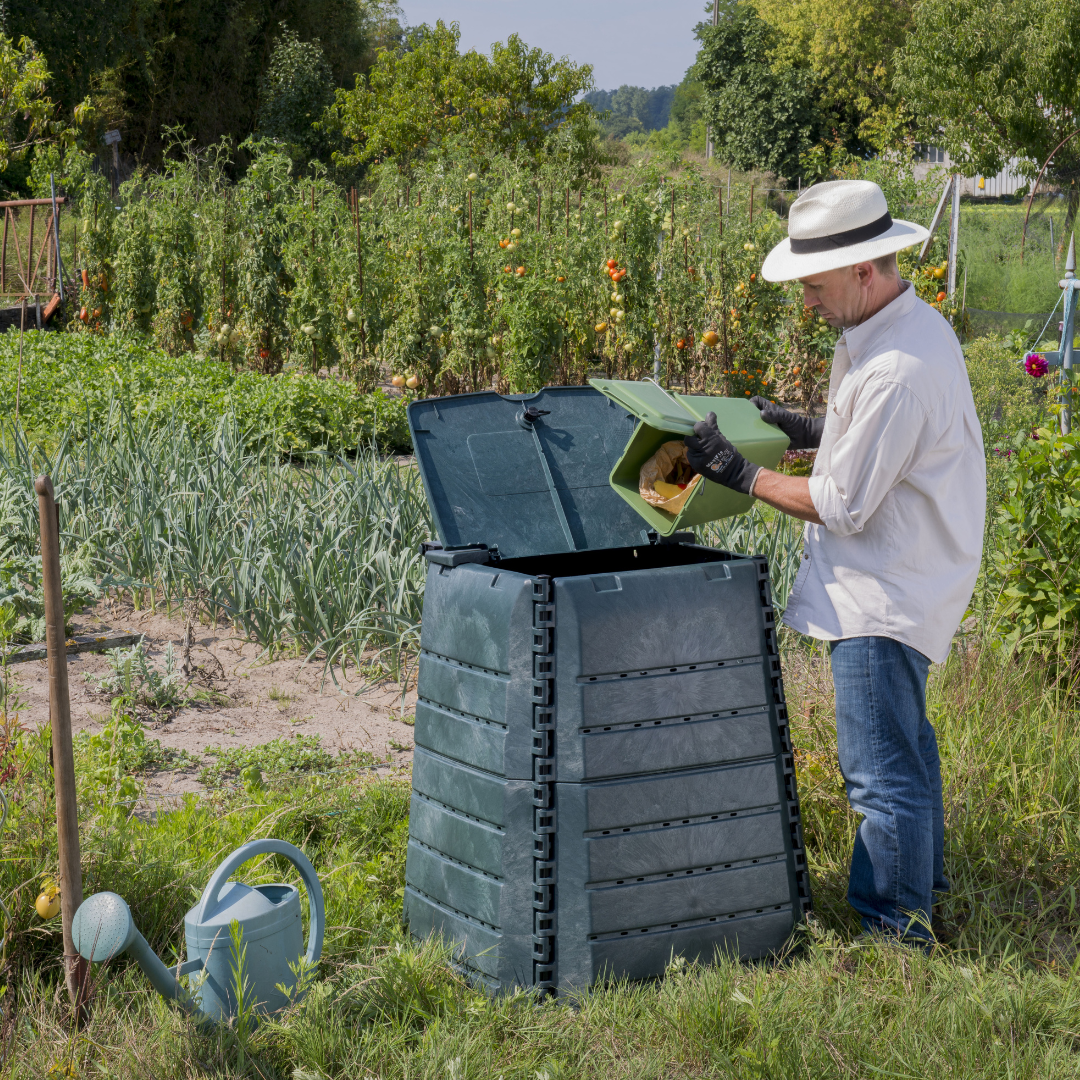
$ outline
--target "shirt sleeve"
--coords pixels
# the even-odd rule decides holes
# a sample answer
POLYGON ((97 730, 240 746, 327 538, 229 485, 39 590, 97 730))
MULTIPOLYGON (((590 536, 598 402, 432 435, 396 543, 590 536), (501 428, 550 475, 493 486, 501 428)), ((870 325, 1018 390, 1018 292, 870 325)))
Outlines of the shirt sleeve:
POLYGON ((923 406, 908 388, 894 382, 874 380, 863 387, 854 405, 849 425, 833 444, 828 472, 810 478, 810 496, 819 517, 830 532, 843 536, 861 532, 888 492, 909 473, 917 461, 926 438, 929 419, 923 406))

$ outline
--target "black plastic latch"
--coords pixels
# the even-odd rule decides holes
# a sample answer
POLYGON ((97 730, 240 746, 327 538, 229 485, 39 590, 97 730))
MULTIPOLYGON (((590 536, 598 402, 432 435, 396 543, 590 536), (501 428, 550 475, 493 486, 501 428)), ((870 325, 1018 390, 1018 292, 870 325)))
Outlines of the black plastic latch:
POLYGON ((542 410, 538 409, 534 406, 529 406, 520 413, 517 418, 519 425, 530 430, 533 425, 541 416, 545 416, 550 414, 550 410, 542 410))
POLYGON ((491 553, 486 545, 482 544, 456 548, 443 548, 440 546, 424 550, 423 544, 420 551, 430 564, 453 568, 468 563, 488 564, 491 560, 491 553))

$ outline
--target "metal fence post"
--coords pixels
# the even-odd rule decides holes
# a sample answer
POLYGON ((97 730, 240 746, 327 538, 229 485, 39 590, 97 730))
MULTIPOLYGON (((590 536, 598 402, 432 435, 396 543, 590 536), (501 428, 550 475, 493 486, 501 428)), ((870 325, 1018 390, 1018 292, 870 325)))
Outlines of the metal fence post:
POLYGON ((953 178, 949 247, 947 288, 948 296, 952 301, 956 290, 957 262, 960 219, 960 194, 961 176, 957 174, 953 178))
POLYGON ((1068 435, 1071 431, 1071 408, 1073 352, 1076 289, 1080 284, 1076 279, 1075 233, 1070 240, 1064 278, 1059 284, 1064 290, 1063 330, 1060 350, 1063 388, 1061 399, 1063 407, 1060 417, 1061 434, 1068 435))

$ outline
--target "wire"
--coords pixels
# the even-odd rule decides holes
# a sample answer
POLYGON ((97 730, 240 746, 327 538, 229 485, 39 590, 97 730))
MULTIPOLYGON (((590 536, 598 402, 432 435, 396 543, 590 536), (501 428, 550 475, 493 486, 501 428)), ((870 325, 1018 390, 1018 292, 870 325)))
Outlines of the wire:
MULTIPOLYGON (((1057 310, 1057 306, 1061 303, 1064 296, 1064 291, 1062 291, 1057 303, 1045 323, 1042 329, 1036 337, 1030 342, 1029 348, 1039 342, 1053 318, 1057 310)), ((1022 358, 1017 362, 1022 362, 1022 358)))

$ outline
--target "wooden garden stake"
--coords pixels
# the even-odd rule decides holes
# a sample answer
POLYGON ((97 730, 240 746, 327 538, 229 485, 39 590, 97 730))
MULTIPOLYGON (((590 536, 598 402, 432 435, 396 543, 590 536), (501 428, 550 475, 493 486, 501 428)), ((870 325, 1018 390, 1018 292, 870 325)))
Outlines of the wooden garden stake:
POLYGON ((35 483, 39 507, 50 702, 52 745, 51 753, 55 784, 65 979, 73 1006, 80 1010, 85 1000, 86 964, 73 946, 72 919, 83 899, 75 773, 73 755, 59 543, 58 512, 50 477, 42 474, 35 483))
POLYGON ((538 233, 541 229, 541 192, 538 188, 537 197, 537 223, 536 227, 538 233))
POLYGON ((570 197, 570 190, 568 186, 566 189, 566 207, 565 214, 566 234, 567 238, 569 234, 569 219, 570 197))
POLYGON ((20 329, 19 342, 19 354, 17 384, 15 415, 16 425, 19 421, 20 409, 21 387, 21 380, 23 364, 23 336, 25 328, 26 308, 26 299, 24 295, 21 304, 20 329))
POLYGON ((749 222, 752 226, 753 217, 754 195, 754 185, 752 184, 750 189, 749 206, 749 222))
POLYGON ((473 243, 473 224, 472 201, 472 191, 468 191, 468 222, 470 249, 470 258, 472 259, 474 254, 473 243))
POLYGON ((719 238, 722 239, 723 233, 723 194, 722 190, 718 190, 718 207, 719 229, 719 238))

